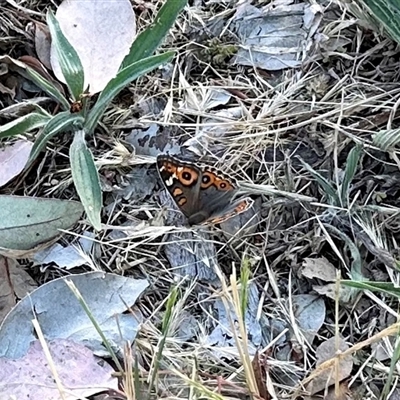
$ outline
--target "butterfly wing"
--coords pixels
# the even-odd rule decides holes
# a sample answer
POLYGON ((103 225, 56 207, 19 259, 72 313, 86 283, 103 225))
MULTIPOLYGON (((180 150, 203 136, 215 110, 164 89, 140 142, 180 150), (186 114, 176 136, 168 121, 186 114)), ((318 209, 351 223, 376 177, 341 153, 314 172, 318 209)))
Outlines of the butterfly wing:
POLYGON ((234 201, 229 204, 225 209, 215 213, 209 217, 210 218, 205 222, 215 224, 219 224, 225 221, 246 211, 253 205, 254 201, 251 198, 247 197, 245 198, 241 198, 234 201))
POLYGON ((161 180, 163 181, 165 187, 175 202, 178 207, 188 219, 199 211, 199 196, 202 171, 198 168, 190 163, 185 162, 168 155, 161 155, 157 157, 157 166, 161 180))
POLYGON ((200 206, 208 212, 207 222, 217 224, 222 222, 249 209, 253 204, 253 200, 250 198, 241 198, 237 200, 234 200, 237 190, 238 185, 236 180, 225 175, 219 171, 207 167, 203 172, 201 185, 200 188, 200 206))
POLYGON ((194 225, 206 222, 220 223, 248 209, 254 202, 249 198, 232 201, 237 191, 237 184, 235 180, 227 177, 220 172, 211 168, 201 169, 191 163, 180 160, 168 155, 161 155, 157 157, 157 165, 160 177, 168 191, 180 210, 188 219, 189 225, 194 225))

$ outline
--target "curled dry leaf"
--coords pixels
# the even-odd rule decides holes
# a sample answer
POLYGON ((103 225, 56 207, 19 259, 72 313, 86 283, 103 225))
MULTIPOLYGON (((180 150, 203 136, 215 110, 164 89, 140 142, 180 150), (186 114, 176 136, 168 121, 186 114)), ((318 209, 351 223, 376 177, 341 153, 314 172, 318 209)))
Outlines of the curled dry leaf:
POLYGON ((39 22, 35 22, 35 47, 37 55, 42 64, 46 66, 47 69, 51 70, 50 53, 51 43, 51 39, 49 30, 46 25, 39 22))
POLYGON ((305 277, 311 279, 319 279, 328 282, 333 282, 336 280, 337 272, 336 268, 324 257, 318 258, 306 258, 302 265, 301 274, 305 277))

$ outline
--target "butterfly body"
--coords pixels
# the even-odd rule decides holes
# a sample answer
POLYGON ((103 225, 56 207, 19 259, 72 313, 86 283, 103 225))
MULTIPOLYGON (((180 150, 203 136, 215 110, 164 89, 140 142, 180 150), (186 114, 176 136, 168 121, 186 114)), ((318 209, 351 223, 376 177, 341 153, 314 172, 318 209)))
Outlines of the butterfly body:
POLYGON ((180 160, 174 157, 167 155, 161 155, 157 157, 157 166, 161 180, 181 211, 187 217, 189 225, 194 225, 206 222, 219 223, 224 221, 248 209, 254 202, 249 198, 244 198, 234 201, 234 197, 237 191, 237 185, 236 181, 222 174, 221 172, 209 167, 199 168, 196 164, 180 160))

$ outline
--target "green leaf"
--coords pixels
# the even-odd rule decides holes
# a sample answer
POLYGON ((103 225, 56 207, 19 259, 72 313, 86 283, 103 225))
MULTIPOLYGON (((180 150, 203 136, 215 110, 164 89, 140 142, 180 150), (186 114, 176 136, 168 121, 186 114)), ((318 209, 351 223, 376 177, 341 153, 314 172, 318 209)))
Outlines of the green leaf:
POLYGON ((348 155, 347 160, 346 167, 343 180, 341 187, 341 195, 342 206, 346 206, 350 203, 348 202, 349 198, 349 189, 352 181, 356 172, 360 157, 362 148, 358 145, 357 145, 351 149, 348 155))
POLYGON ((28 114, 22 117, 16 119, 4 125, 0 126, 0 138, 10 137, 15 135, 24 134, 34 129, 39 128, 47 124, 52 117, 51 114, 34 112, 35 113, 28 114))
POLYGON ((110 81, 101 93, 96 103, 90 111, 85 124, 85 130, 91 134, 105 110, 117 94, 130 83, 134 80, 150 71, 171 60, 174 54, 173 52, 169 52, 159 55, 153 56, 137 62, 121 70, 114 79, 110 81))
POLYGON ((138 61, 151 56, 159 46, 171 27, 172 27, 177 17, 177 16, 187 3, 187 0, 167 0, 158 12, 154 22, 141 33, 138 36, 132 45, 129 53, 125 58, 122 64, 122 69, 138 61))
POLYGON ((351 266, 350 275, 353 280, 360 281, 364 281, 365 279, 362 273, 362 261, 359 249, 351 239, 341 230, 332 225, 328 224, 323 224, 327 229, 335 234, 335 235, 343 240, 349 248, 352 258, 351 266))
POLYGON ((380 21, 383 25, 385 29, 391 37, 394 40, 398 43, 400 43, 400 4, 398 0, 361 0, 369 9, 375 18, 380 21))
POLYGON ((69 109, 69 103, 60 90, 56 86, 58 82, 53 82, 36 71, 26 63, 20 60, 17 60, 7 56, 0 56, 0 62, 4 61, 7 64, 13 65, 13 70, 14 70, 26 78, 32 81, 40 88, 47 93, 57 101, 61 104, 64 109, 69 109))
POLYGON ((400 143, 400 129, 396 128, 398 129, 383 130, 373 135, 372 134, 373 143, 381 149, 385 151, 390 150, 394 150, 394 147, 400 143))
POLYGON ((102 194, 100 186, 99 177, 93 158, 92 154, 86 145, 85 138, 85 133, 82 129, 74 133, 74 138, 70 148, 70 158, 72 177, 79 196, 87 215, 88 219, 96 230, 101 230, 101 216, 100 216, 102 205, 102 194))
POLYGON ((313 169, 311 166, 300 159, 300 160, 303 165, 310 173, 316 180, 322 189, 325 193, 331 205, 340 206, 340 203, 338 195, 336 191, 327 179, 313 169))
POLYGON ((53 98, 60 103, 63 109, 69 109, 70 105, 68 101, 60 91, 49 81, 30 67, 26 67, 26 73, 28 76, 37 86, 48 94, 53 98))
POLYGON ((383 282, 361 282, 349 280, 344 280, 340 282, 345 286, 351 287, 359 289, 385 293, 395 297, 400 298, 400 287, 396 286, 391 283, 383 282))
POLYGON ((68 41, 61 29, 57 20, 50 9, 47 14, 47 24, 48 24, 53 44, 56 50, 57 55, 61 70, 74 100, 79 100, 84 90, 84 70, 77 52, 68 41))
POLYGON ((43 149, 48 141, 50 139, 58 133, 67 131, 68 129, 75 128, 82 128, 84 122, 84 118, 78 114, 72 114, 68 111, 65 111, 58 114, 49 120, 47 124, 37 137, 31 151, 27 165, 30 165, 31 162, 36 159, 36 158, 43 149))
POLYGON ((42 243, 47 242, 57 237, 62 233, 61 230, 66 230, 70 228, 78 221, 83 212, 83 207, 79 202, 54 199, 50 199, 2 195, 0 198, 0 244, 3 249, 24 250, 28 250, 33 248, 42 243))

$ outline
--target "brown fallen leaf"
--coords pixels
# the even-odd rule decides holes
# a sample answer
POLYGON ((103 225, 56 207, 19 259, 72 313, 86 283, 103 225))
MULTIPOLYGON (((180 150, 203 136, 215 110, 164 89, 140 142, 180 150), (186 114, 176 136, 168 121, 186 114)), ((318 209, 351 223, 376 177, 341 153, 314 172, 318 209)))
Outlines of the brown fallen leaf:
POLYGON ((252 361, 252 365, 256 382, 258 390, 258 393, 261 399, 268 400, 271 398, 267 390, 266 383, 266 379, 265 366, 261 363, 259 352, 258 349, 252 361))
MULTIPOLYGON (((330 386, 347 378, 350 376, 353 366, 353 359, 351 355, 347 355, 347 356, 339 358, 338 363, 338 368, 335 370, 335 365, 323 371, 306 385, 306 390, 312 395, 324 390, 330 386)), ((340 337, 338 349, 336 349, 336 338, 332 337, 323 343, 317 348, 316 353, 317 360, 316 367, 328 360, 334 358, 338 350, 342 352, 349 348, 348 344, 340 337)))
POLYGON ((35 282, 25 270, 19 266, 17 262, 11 259, 0 256, 0 323, 1 323, 10 310, 15 306, 17 299, 23 297, 34 290, 37 286, 35 282))
MULTIPOLYGON (((335 393, 335 387, 333 386, 329 388, 328 392, 323 394, 323 399, 326 400, 352 400, 353 398, 353 394, 351 390, 349 389, 348 384, 347 382, 341 382, 339 385, 338 389, 338 393, 335 393)), ((304 400, 319 400, 321 399, 321 395, 316 395, 318 396, 306 396, 305 395, 304 400)))

